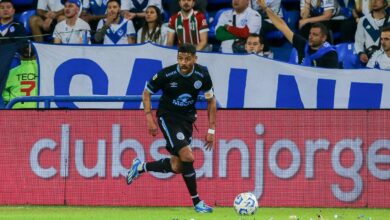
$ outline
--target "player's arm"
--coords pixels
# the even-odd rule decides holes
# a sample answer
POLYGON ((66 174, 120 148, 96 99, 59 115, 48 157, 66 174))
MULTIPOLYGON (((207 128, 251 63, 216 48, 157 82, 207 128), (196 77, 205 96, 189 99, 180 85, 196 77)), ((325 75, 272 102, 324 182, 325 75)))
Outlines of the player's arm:
POLYGON ((148 130, 149 134, 153 135, 151 136, 156 136, 157 134, 157 126, 154 120, 151 107, 151 94, 146 88, 143 93, 142 99, 144 108, 144 112, 146 117, 148 130))
POLYGON ((212 88, 210 91, 206 92, 205 93, 205 97, 207 100, 208 105, 207 107, 208 119, 209 127, 206 136, 206 141, 205 146, 207 150, 211 150, 213 148, 215 137, 216 116, 216 110, 217 108, 216 101, 212 88))

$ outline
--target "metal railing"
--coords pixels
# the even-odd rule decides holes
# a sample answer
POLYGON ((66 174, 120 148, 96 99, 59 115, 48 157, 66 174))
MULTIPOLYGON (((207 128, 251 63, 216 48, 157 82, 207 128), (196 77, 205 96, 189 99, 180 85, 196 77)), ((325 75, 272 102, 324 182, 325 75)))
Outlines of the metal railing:
MULTIPOLYGON (((39 103, 45 103, 43 108, 47 109, 51 109, 51 103, 54 102, 123 102, 142 101, 142 95, 129 95, 127 96, 29 96, 17 97, 13 99, 6 105, 5 109, 11 109, 16 103, 25 102, 37 102, 39 107, 39 103)), ((151 101, 157 101, 160 99, 161 95, 151 95, 151 101)), ((198 96, 198 100, 205 101, 204 96, 198 96)))

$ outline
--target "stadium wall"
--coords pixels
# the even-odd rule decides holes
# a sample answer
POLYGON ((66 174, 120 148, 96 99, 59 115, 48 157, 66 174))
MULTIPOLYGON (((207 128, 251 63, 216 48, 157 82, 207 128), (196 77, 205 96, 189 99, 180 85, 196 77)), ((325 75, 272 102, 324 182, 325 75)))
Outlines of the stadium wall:
MULTIPOLYGON (((338 207, 390 207, 390 111, 384 110, 365 111, 361 110, 219 110, 217 119, 216 148, 212 151, 204 151, 203 146, 203 139, 207 129, 206 111, 201 110, 196 124, 200 131, 194 131, 193 143, 200 196, 211 204, 221 206, 231 206, 235 195, 241 192, 254 191, 261 206, 338 207)), ((187 190, 180 175, 150 173, 142 176, 131 185, 127 186, 124 178, 133 158, 137 156, 143 160, 151 161, 166 156, 161 131, 155 139, 148 135, 143 112, 138 110, 20 110, 20 111, 0 111, 1 146, 0 157, 1 178, 0 191, 0 204, 14 205, 25 204, 133 206, 190 206, 191 202, 188 196, 187 190)))

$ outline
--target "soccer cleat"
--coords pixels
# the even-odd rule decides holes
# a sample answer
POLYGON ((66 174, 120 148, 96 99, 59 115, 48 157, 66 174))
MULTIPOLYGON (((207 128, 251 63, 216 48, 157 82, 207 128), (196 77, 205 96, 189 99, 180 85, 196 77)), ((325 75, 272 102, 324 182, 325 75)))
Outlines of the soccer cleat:
POLYGON ((133 161, 132 165, 127 175, 127 184, 130 185, 133 181, 134 180, 139 177, 140 173, 139 175, 138 167, 141 163, 141 161, 137 158, 136 157, 133 161))
POLYGON ((200 201, 197 205, 194 206, 195 211, 199 213, 209 213, 213 212, 213 208, 204 203, 204 201, 200 201))

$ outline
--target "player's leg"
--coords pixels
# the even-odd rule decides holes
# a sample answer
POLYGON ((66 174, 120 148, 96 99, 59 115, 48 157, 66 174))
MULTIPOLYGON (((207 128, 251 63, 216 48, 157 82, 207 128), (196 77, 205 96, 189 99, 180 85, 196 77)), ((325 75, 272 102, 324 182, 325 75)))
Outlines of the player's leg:
POLYGON ((212 208, 208 206, 202 201, 200 199, 197 190, 196 173, 193 165, 194 163, 194 157, 191 149, 189 146, 185 146, 179 150, 179 157, 181 161, 182 167, 182 175, 188 190, 190 194, 196 211, 199 212, 203 212, 205 213, 212 212, 212 208))
POLYGON ((172 138, 176 129, 174 127, 175 122, 172 121, 172 118, 164 117, 159 117, 159 127, 162 132, 167 143, 166 148, 168 152, 172 155, 171 158, 165 158, 155 161, 144 163, 137 158, 133 159, 133 164, 128 173, 127 178, 127 184, 131 184, 134 179, 138 178, 138 176, 144 172, 153 171, 153 172, 170 173, 168 172, 180 173, 180 161, 178 156, 175 156, 176 153, 172 138))

